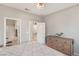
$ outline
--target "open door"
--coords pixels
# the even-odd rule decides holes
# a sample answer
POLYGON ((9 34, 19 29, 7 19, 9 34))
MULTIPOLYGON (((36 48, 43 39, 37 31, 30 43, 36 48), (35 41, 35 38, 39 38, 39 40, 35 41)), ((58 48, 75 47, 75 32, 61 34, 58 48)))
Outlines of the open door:
POLYGON ((37 39, 38 43, 45 44, 45 23, 37 23, 37 39))

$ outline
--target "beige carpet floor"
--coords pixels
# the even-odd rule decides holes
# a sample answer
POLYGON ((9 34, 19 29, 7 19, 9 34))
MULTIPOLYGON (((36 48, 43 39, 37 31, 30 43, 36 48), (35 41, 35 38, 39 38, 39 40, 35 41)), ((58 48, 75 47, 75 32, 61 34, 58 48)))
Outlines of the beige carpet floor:
POLYGON ((13 46, 0 48, 0 56, 66 56, 66 55, 56 50, 50 48, 45 45, 41 44, 28 42, 29 43, 24 43, 20 45, 13 46))

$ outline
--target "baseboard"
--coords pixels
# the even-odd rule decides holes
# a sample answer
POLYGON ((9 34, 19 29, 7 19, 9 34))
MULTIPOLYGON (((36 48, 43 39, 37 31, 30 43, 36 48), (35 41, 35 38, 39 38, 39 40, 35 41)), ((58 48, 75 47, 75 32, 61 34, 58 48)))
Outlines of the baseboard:
POLYGON ((79 56, 79 53, 74 53, 74 56, 79 56))

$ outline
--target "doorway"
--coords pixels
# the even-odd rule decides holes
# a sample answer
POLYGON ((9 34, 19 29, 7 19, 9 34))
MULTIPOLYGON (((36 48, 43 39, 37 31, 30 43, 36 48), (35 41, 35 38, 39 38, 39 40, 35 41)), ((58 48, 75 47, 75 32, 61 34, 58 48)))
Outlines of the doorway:
POLYGON ((11 18, 7 18, 5 19, 4 20, 4 46, 11 46, 15 45, 20 44, 21 40, 20 39, 20 24, 17 19, 11 18), (18 25, 19 25, 19 26, 18 27, 18 25))
POLYGON ((32 32, 32 40, 30 41, 34 42, 37 42, 37 23, 33 23, 32 32))
POLYGON ((38 22, 34 21, 36 22, 31 21, 30 24, 30 41, 34 43, 38 43, 45 44, 45 23, 41 22, 38 22))

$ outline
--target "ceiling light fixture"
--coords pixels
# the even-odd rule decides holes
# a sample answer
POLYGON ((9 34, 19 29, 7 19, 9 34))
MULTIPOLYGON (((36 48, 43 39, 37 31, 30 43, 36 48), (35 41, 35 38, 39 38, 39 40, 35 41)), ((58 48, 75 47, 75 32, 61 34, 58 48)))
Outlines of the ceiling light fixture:
POLYGON ((45 8, 46 6, 46 4, 44 3, 36 3, 35 7, 36 6, 38 8, 45 8))

